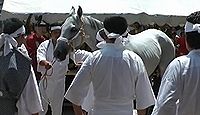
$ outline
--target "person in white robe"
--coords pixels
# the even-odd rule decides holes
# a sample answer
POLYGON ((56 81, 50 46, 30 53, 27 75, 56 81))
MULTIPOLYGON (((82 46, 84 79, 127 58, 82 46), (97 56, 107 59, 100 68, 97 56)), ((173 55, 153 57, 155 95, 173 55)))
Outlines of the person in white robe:
MULTIPOLYGON (((83 102, 81 106, 83 111, 84 115, 92 108, 93 104, 94 97, 93 94, 93 89, 92 82, 89 87, 88 93, 83 102)), ((92 52, 91 52, 84 50, 79 49, 75 51, 74 56, 74 60, 77 67, 78 65, 78 70, 82 64, 87 58, 87 57, 92 56, 92 52)), ((74 105, 73 104, 75 115, 77 115, 76 111, 80 111, 78 110, 76 110, 76 106, 74 105)))
POLYGON ((62 113, 62 107, 64 98, 65 88, 65 76, 68 70, 69 57, 68 54, 66 58, 64 61, 60 61, 54 58, 53 52, 57 41, 57 38, 60 36, 61 28, 58 23, 53 23, 51 26, 51 37, 50 39, 45 41, 40 44, 37 50, 37 58, 38 66, 37 70, 42 73, 42 78, 39 84, 40 91, 42 96, 42 102, 44 109, 44 111, 39 114, 41 115, 45 115, 48 109, 48 105, 50 105, 52 113, 52 115, 61 115, 62 113))
MULTIPOLYGON (((3 51, 1 53, 0 51, 0 55, 4 55, 5 56, 11 52, 13 48, 16 48, 22 53, 26 56, 29 57, 28 52, 24 44, 25 44, 25 28, 23 24, 23 22, 18 19, 14 18, 10 18, 5 20, 5 22, 7 22, 4 26, 3 32, 0 36, 0 47, 3 47, 3 51), (15 31, 10 34, 10 33, 12 30, 16 30, 15 31), (17 27, 16 25, 21 25, 21 27, 17 27)), ((28 79, 20 97, 16 104, 17 110, 16 115, 38 115, 39 112, 43 110, 41 101, 41 97, 39 91, 39 90, 36 79, 33 69, 32 65, 30 75, 28 79)))
POLYGON ((200 12, 195 12, 191 14, 186 18, 187 21, 185 25, 186 42, 188 50, 189 50, 189 54, 178 57, 173 60, 168 66, 162 78, 161 84, 158 95, 157 100, 157 101, 153 110, 152 115, 200 115, 200 100, 199 96, 200 94, 199 90, 200 86, 200 62, 199 64, 200 58, 200 12))
POLYGON ((90 115, 133 115, 133 100, 136 99, 136 107, 138 110, 138 115, 145 115, 146 111, 145 110, 148 106, 154 105, 155 99, 147 73, 145 67, 141 58, 135 53, 131 51, 125 49, 124 44, 129 41, 123 37, 127 32, 127 23, 125 18, 118 16, 115 16, 104 19, 104 25, 105 29, 104 30, 106 37, 104 37, 106 42, 101 49, 93 52, 91 56, 87 57, 87 58, 83 63, 80 69, 76 75, 72 83, 65 94, 65 98, 67 99, 81 109, 86 96, 87 96, 90 85, 92 83, 94 95, 94 99, 93 104, 88 113, 90 115))

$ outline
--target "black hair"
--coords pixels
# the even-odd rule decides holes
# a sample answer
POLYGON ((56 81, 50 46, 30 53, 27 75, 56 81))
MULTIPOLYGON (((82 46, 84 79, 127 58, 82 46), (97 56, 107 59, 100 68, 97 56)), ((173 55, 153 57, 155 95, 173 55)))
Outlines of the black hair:
POLYGON ((48 33, 49 31, 49 23, 45 22, 47 21, 42 20, 41 21, 37 21, 39 22, 33 24, 34 26, 33 25, 33 29, 35 32, 35 27, 45 27, 48 33))
POLYGON ((55 22, 51 24, 50 23, 50 27, 57 26, 61 26, 63 24, 60 22, 55 22))
MULTIPOLYGON (((197 31, 194 31, 190 32, 186 32, 186 39, 187 43, 189 46, 190 47, 193 49, 200 49, 200 33, 197 31)), ((200 11, 199 11, 192 13, 188 16, 186 18, 187 21, 194 24, 200 24, 200 11)))
POLYGON ((104 27, 109 33, 114 33, 122 35, 127 29, 128 25, 126 19, 124 17, 118 16, 113 16, 105 18, 104 23, 103 21, 104 27))
POLYGON ((3 21, 3 33, 7 34, 11 34, 15 32, 15 31, 21 27, 23 27, 21 26, 25 24, 23 22, 16 18, 10 18, 3 21))
POLYGON ((188 45, 193 49, 200 49, 200 33, 197 32, 199 31, 193 31, 191 32, 186 32, 186 40, 188 45))
POLYGON ((188 16, 186 18, 187 21, 193 24, 200 24, 200 11, 199 11, 192 13, 188 16))

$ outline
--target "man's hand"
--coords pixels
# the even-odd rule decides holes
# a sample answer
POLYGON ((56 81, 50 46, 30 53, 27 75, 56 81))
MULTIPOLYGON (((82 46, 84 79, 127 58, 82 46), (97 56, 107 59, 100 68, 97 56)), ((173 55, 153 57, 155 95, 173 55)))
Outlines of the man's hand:
POLYGON ((141 109, 143 110, 137 110, 137 114, 140 115, 146 115, 146 109, 141 109))
POLYGON ((51 62, 50 62, 46 60, 43 60, 39 62, 39 65, 44 66, 45 66, 45 69, 49 70, 52 66, 51 62))
POLYGON ((73 108, 75 115, 85 115, 83 111, 82 110, 81 106, 80 106, 73 104, 72 103, 73 107, 73 108))
POLYGON ((31 114, 34 115, 39 115, 39 113, 33 113, 35 114, 31 114))

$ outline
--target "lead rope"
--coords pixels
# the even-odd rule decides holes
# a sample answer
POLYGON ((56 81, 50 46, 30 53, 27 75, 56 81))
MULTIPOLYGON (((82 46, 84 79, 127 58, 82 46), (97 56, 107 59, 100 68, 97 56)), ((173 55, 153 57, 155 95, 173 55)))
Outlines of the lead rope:
MULTIPOLYGON (((51 62, 52 62, 52 66, 51 69, 52 67, 51 72, 48 76, 47 71, 48 71, 46 68, 46 70, 42 77, 41 76, 41 80, 42 78, 43 80, 42 84, 45 91, 48 85, 47 77, 51 76, 53 73, 53 65, 56 61, 58 59, 54 58, 53 59, 51 62)), ((50 100, 47 96, 47 100, 44 96, 42 96, 43 100, 49 105, 51 105, 50 100)))
MULTIPOLYGON (((48 70, 46 69, 44 74, 42 75, 41 79, 43 79, 42 85, 43 85, 44 90, 46 90, 46 89, 48 85, 48 79, 47 81, 48 77, 50 77, 53 73, 53 66, 54 64, 57 60, 54 56, 53 59, 51 62, 52 63, 51 72, 49 75, 47 74, 48 70)), ((46 99, 43 95, 42 97, 45 102, 49 105, 51 105, 50 99, 48 97, 45 91, 44 91, 46 96, 46 99)), ((47 52, 50 45, 51 40, 49 40, 49 42, 47 46, 47 52)), ((46 57, 47 59, 47 54, 46 57)))
POLYGON ((45 73, 42 75, 41 79, 44 79, 43 85, 44 89, 46 89, 48 84, 47 79, 47 77, 51 76, 53 73, 53 65, 56 61, 58 59, 54 58, 53 59, 51 62, 52 62, 51 73, 49 74, 47 74, 48 70, 46 69, 45 73))

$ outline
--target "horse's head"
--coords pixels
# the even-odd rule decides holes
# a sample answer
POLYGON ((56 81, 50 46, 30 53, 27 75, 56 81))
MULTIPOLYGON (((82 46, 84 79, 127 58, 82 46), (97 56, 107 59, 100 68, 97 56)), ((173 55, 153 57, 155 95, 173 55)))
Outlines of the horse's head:
POLYGON ((57 44, 54 52, 54 56, 60 60, 62 61, 63 60, 67 57, 66 56, 74 46, 73 47, 72 42, 75 38, 76 37, 81 33, 82 25, 83 25, 81 17, 82 17, 82 10, 80 6, 77 12, 77 16, 75 13, 75 10, 73 6, 71 10, 71 11, 62 26, 61 34, 57 41, 57 44))
POLYGON ((57 58, 62 61, 63 60, 64 60, 66 56, 71 50, 72 49, 82 45, 83 42, 85 42, 91 47, 92 47, 93 50, 95 46, 94 40, 96 39, 89 39, 87 38, 91 38, 91 36, 94 36, 95 38, 95 35, 98 29, 100 29, 102 26, 102 22, 98 20, 91 17, 84 17, 83 14, 82 9, 79 5, 79 7, 76 14, 75 12, 75 8, 73 6, 72 9, 62 26, 61 34, 57 41, 57 44, 54 53, 55 58, 57 58), (86 31, 90 34, 91 35, 86 35, 86 31), (85 39, 86 37, 87 39, 85 39))

